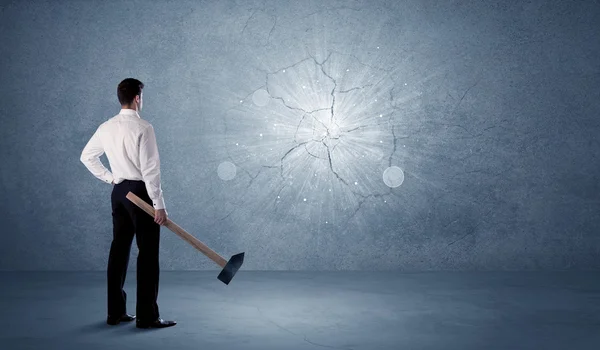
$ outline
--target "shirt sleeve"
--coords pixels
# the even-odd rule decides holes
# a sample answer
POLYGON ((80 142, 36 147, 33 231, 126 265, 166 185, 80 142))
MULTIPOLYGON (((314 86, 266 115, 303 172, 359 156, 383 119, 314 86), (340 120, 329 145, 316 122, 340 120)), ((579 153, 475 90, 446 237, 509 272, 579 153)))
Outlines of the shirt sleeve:
POLYGON ((152 125, 149 125, 142 133, 140 137, 139 151, 139 155, 142 178, 144 182, 149 196, 153 203, 154 209, 166 209, 164 201, 160 178, 160 161, 157 143, 155 133, 152 125))
POLYGON ((99 158, 104 154, 104 149, 99 135, 100 127, 98 128, 86 145, 81 153, 80 160, 95 177, 109 184, 114 180, 113 174, 103 165, 99 158))

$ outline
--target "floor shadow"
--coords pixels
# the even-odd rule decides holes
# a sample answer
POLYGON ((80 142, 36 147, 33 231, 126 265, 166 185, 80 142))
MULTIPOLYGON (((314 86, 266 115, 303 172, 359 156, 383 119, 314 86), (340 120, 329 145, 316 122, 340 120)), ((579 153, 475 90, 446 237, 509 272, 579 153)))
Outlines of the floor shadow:
POLYGON ((115 329, 113 328, 117 326, 111 326, 107 324, 105 320, 99 320, 101 321, 96 321, 92 323, 82 325, 79 329, 81 331, 85 333, 95 333, 108 330, 115 329))
POLYGON ((81 326, 77 331, 88 334, 105 332, 109 331, 115 333, 124 333, 125 330, 128 334, 130 330, 144 331, 146 329, 139 329, 135 327, 135 321, 131 322, 122 322, 117 325, 108 325, 105 320, 102 320, 81 326))
POLYGON ((135 321, 131 322, 122 322, 117 325, 108 325, 105 320, 102 320, 83 325, 79 327, 78 331, 88 334, 93 333, 97 333, 109 331, 116 333, 126 334, 133 332, 135 333, 140 332, 150 332, 160 330, 159 328, 140 329, 135 326, 135 321))
POLYGON ((151 332, 161 330, 160 328, 147 328, 149 329, 138 328, 134 326, 130 331, 135 332, 151 332))

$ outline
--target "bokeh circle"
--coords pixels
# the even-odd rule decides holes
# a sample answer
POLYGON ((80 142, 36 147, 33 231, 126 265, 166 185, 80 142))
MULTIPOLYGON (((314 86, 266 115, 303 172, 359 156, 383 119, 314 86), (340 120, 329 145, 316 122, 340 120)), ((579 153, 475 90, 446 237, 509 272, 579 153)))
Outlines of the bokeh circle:
POLYGON ((391 188, 394 188, 399 186, 403 183, 404 179, 404 173, 402 169, 396 166, 391 166, 386 169, 383 173, 383 180, 386 185, 391 188))
POLYGON ((232 163, 228 161, 226 161, 219 164, 217 171, 219 178, 225 181, 228 181, 233 179, 236 175, 237 169, 236 171, 236 166, 232 163))

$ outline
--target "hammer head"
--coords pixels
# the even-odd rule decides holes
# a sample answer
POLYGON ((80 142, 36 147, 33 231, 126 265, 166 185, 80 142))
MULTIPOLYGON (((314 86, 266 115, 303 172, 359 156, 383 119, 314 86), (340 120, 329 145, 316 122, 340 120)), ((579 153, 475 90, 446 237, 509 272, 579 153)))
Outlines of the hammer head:
POLYGON ((239 269, 243 263, 244 257, 244 252, 237 254, 232 256, 218 276, 217 278, 224 283, 228 285, 239 269))

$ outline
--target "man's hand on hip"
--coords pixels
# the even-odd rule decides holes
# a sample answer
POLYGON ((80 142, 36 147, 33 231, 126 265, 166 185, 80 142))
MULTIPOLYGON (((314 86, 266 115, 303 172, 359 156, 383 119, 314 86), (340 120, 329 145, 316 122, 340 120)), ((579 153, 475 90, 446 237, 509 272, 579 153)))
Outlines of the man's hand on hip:
POLYGON ((165 209, 157 209, 159 210, 155 210, 155 219, 154 221, 160 225, 164 225, 167 221, 167 215, 165 209))

